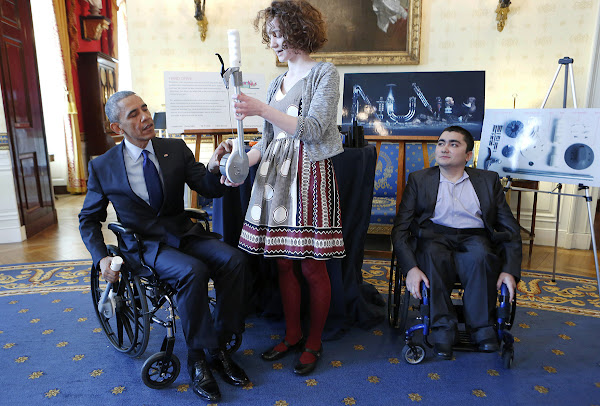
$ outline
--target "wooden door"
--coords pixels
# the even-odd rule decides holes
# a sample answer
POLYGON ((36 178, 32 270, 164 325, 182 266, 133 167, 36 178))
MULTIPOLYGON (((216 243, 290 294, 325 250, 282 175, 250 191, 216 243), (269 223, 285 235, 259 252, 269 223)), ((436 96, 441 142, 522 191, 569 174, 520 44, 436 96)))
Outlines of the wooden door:
POLYGON ((0 0, 0 62, 2 94, 4 105, 7 128, 21 221, 26 230, 27 238, 57 222, 53 198, 48 155, 43 123, 43 117, 30 4, 29 0, 0 0))

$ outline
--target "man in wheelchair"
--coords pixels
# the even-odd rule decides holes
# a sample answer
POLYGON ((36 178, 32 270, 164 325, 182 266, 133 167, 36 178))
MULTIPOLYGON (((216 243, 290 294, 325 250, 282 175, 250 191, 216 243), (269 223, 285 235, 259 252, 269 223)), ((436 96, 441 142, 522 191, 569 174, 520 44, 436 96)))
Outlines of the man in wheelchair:
POLYGON ((466 167, 466 163, 472 158, 474 142, 472 135, 462 127, 452 126, 445 129, 438 139, 435 155, 438 166, 414 172, 409 175, 392 231, 392 239, 399 266, 406 278, 406 288, 416 298, 421 299, 420 286, 422 282, 430 289, 430 310, 431 336, 436 356, 446 359, 452 359, 452 346, 456 339, 457 317, 450 296, 451 291, 457 279, 462 283, 465 320, 471 331, 471 338, 481 351, 492 352, 499 350, 498 338, 494 326, 494 315, 498 288, 504 283, 507 287, 512 301, 520 274, 522 254, 520 228, 507 203, 497 173, 466 167))
POLYGON ((225 381, 233 385, 242 386, 249 382, 247 375, 231 358, 225 348, 225 341, 233 334, 241 335, 244 328, 244 301, 247 273, 245 257, 240 251, 224 243, 198 223, 193 223, 184 210, 184 184, 206 197, 219 197, 226 187, 220 183, 219 160, 230 148, 223 143, 215 151, 207 167, 196 161, 188 146, 181 140, 155 138, 153 121, 147 106, 141 98, 132 91, 116 92, 107 102, 106 111, 112 131, 125 137, 123 142, 89 162, 88 190, 79 218, 81 236, 92 256, 94 265, 100 269, 106 282, 117 282, 120 274, 110 269, 111 260, 101 232, 101 223, 107 220, 107 204, 112 203, 120 223, 142 237, 143 253, 139 253, 137 242, 131 234, 120 234, 120 251, 131 268, 139 267, 140 259, 155 270, 159 277, 176 291, 175 299, 188 350, 188 367, 194 392, 205 400, 217 401, 221 395, 211 371, 211 367, 221 373, 225 381), (208 286, 209 278, 213 279, 217 296, 213 319, 209 307, 208 286), (210 363, 206 360, 205 349, 210 355, 210 363))

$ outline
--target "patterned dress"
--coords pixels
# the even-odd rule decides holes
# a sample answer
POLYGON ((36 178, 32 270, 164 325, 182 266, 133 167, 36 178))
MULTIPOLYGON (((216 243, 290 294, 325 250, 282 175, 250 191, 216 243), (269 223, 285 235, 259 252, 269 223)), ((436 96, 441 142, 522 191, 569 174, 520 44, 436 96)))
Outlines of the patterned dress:
MULTIPOLYGON (((341 216, 336 178, 331 160, 327 159, 316 162, 310 162, 302 142, 274 125, 274 136, 259 164, 238 247, 252 254, 262 254, 266 257, 282 257, 294 259, 310 258, 319 259, 339 258, 345 256, 345 252, 341 225, 341 216)), ((269 104, 278 110, 298 117, 301 98, 303 81, 299 80, 284 96, 279 89, 269 104)))

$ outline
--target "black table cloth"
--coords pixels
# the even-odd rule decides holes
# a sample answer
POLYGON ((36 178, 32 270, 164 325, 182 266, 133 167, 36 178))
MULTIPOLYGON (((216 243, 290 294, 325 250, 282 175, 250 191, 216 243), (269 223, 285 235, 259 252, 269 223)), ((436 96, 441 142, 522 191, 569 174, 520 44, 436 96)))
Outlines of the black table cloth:
MULTIPOLYGON (((376 152, 374 144, 361 148, 348 148, 341 154, 332 158, 338 184, 342 217, 342 229, 346 252, 346 258, 327 260, 327 267, 330 278, 332 291, 331 304, 323 338, 328 339, 338 338, 353 325, 367 329, 381 322, 385 318, 384 300, 372 285, 363 283, 361 270, 364 254, 364 246, 370 218, 376 161, 376 152)), ((256 172, 256 165, 242 186, 228 190, 224 197, 213 200, 213 231, 223 235, 223 240, 233 246, 237 246, 256 172)), ((258 312, 266 316, 278 316, 282 314, 275 262, 260 256, 247 254, 256 279, 253 285, 253 301, 258 312)))

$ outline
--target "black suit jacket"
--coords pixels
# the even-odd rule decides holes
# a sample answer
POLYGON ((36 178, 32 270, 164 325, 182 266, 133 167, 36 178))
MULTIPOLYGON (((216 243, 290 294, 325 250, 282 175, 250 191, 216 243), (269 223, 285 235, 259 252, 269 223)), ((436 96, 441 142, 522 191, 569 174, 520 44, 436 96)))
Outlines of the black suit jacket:
MULTIPOLYGON (((517 280, 520 278, 522 251, 519 225, 515 219, 507 203, 497 173, 489 171, 466 167, 465 169, 479 199, 484 226, 493 244, 504 260, 501 271, 512 274, 517 280)), ((405 274, 415 266, 419 266, 415 254, 415 240, 420 234, 421 229, 433 216, 436 204, 440 178, 440 170, 438 166, 410 173, 394 223, 392 238, 395 251, 399 264, 405 274)))
MULTIPOLYGON (((90 162, 88 168, 88 191, 79 217, 81 238, 92 255, 94 265, 108 255, 101 230, 101 223, 107 220, 107 203, 111 202, 121 223, 144 237, 144 259, 149 264, 154 264, 160 242, 166 242, 168 233, 180 239, 189 234, 207 238, 215 238, 199 225, 195 225, 184 212, 184 184, 206 197, 220 197, 226 187, 220 184, 220 175, 209 174, 204 165, 195 161, 194 155, 182 139, 171 139, 153 138, 152 143, 163 177, 164 200, 158 214, 142 199, 134 193, 129 184, 123 156, 125 145, 121 143, 90 162)), ((135 260, 137 259, 137 245, 132 237, 125 236, 121 249, 124 255, 135 260)))

